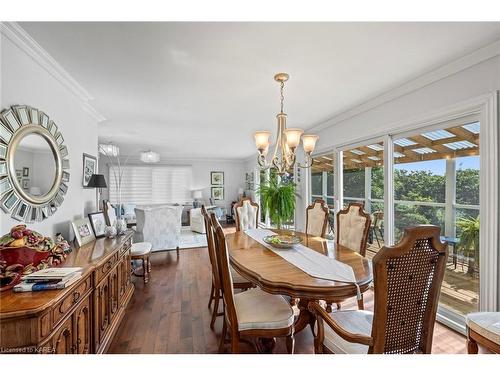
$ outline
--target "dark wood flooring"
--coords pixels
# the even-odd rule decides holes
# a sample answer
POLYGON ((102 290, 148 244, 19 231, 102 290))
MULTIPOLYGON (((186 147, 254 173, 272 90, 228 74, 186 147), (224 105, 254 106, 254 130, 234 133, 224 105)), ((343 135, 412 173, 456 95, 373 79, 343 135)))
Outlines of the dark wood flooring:
MULTIPOLYGON (((142 278, 133 277, 136 289, 122 322, 108 352, 117 353, 217 353, 218 343, 222 325, 222 317, 219 317, 213 331, 209 328, 211 313, 207 306, 211 283, 211 272, 206 248, 180 250, 179 260, 175 251, 154 253, 151 258, 152 270, 150 281, 147 285, 143 284, 142 278)), ((465 337, 438 323, 434 331, 433 353, 466 353, 465 337)), ((296 335, 295 353, 313 353, 313 336, 308 328, 296 335)), ((365 293, 365 307, 370 310, 373 305, 372 293, 365 293)), ((286 353, 284 342, 279 338, 274 353, 286 353)), ((356 308, 355 299, 343 303, 343 309, 356 308)), ((254 352, 253 346, 242 343, 240 347, 242 352, 254 352)))

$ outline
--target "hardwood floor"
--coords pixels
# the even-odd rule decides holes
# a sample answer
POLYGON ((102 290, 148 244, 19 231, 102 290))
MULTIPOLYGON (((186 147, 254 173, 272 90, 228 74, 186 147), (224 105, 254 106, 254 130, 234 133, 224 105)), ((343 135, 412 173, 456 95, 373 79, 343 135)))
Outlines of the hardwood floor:
MULTIPOLYGON (((145 286, 141 278, 133 277, 136 289, 120 326, 108 352, 115 353, 217 353, 219 336, 222 328, 222 317, 217 319, 214 331, 209 328, 211 315, 207 306, 211 283, 211 273, 207 248, 181 250, 178 260, 175 251, 155 253, 151 256, 152 271, 149 283, 145 286)), ((465 337, 437 323, 434 334, 433 353, 466 353, 465 337)), ((313 336, 308 328, 296 335, 295 353, 313 353, 313 336)), ((373 305, 373 294, 365 293, 365 307, 370 310, 373 305)), ((274 353, 286 353, 284 340, 278 340, 274 353)), ((356 301, 352 299, 342 304, 343 309, 356 308, 356 301)), ((241 343, 241 352, 256 352, 250 344, 241 343)))

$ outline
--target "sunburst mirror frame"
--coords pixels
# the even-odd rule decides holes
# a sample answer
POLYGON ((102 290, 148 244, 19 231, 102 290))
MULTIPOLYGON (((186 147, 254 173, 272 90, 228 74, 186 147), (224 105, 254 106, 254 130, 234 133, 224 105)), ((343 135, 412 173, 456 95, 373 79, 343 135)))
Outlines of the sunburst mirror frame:
POLYGON ((68 150, 64 143, 64 139, 57 126, 46 113, 35 108, 25 105, 17 105, 4 110, 0 114, 0 206, 2 210, 16 220, 28 223, 39 222, 44 220, 51 216, 64 201, 64 197, 68 189, 69 177, 69 167, 68 150), (24 191, 17 179, 14 163, 14 155, 21 140, 29 134, 37 135, 44 138, 50 147, 55 163, 55 177, 51 188, 45 195, 37 197, 31 195, 24 191))

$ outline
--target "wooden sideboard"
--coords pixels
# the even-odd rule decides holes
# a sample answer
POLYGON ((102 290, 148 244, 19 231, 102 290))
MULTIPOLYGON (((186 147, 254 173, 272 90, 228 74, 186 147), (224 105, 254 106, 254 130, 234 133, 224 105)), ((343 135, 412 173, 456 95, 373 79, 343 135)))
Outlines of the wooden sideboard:
POLYGON ((68 256, 62 267, 82 267, 82 279, 64 290, 20 293, 15 293, 11 290, 0 293, 0 353, 71 353, 78 354, 106 352, 125 312, 134 290, 134 286, 131 282, 131 271, 130 250, 133 231, 127 231, 124 235, 111 239, 100 239, 74 250, 68 256))

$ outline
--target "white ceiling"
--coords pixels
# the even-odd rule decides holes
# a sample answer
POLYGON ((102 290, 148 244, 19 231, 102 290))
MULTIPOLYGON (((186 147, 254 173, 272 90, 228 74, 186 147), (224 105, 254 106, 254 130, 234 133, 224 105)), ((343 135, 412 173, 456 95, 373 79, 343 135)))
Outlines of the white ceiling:
POLYGON ((120 145, 123 154, 149 149, 159 152, 164 160, 170 158, 244 158, 254 153, 253 132, 260 129, 276 130, 275 115, 279 109, 279 87, 272 77, 276 72, 285 71, 291 76, 285 90, 285 110, 289 117, 289 126, 309 128, 356 104, 492 42, 500 38, 500 23, 147 23, 45 23, 19 23, 43 47, 94 97, 92 104, 107 120, 99 124, 99 140, 111 140, 120 145))

